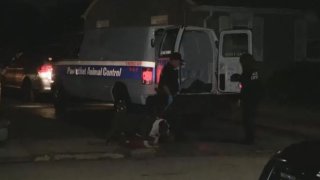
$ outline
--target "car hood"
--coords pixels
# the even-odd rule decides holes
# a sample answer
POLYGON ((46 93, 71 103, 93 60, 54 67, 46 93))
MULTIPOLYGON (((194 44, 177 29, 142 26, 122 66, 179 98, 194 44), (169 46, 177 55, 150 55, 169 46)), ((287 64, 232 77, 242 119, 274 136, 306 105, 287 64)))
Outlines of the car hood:
POLYGON ((291 145, 283 150, 280 154, 278 154, 276 158, 278 158, 285 162, 288 166, 291 169, 296 172, 300 174, 304 174, 310 176, 310 175, 314 177, 318 174, 320 175, 319 170, 320 172, 320 141, 307 141, 309 142, 304 142, 296 144, 291 145))

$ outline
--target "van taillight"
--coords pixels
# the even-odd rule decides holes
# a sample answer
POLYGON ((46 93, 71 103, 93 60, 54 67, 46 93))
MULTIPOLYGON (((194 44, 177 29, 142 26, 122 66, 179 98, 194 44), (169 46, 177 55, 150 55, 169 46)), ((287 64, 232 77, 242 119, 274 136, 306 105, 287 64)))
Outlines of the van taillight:
POLYGON ((45 79, 52 80, 52 75, 53 69, 52 65, 48 64, 46 64, 42 65, 38 70, 38 73, 40 77, 40 78, 45 79))
POLYGON ((153 68, 149 68, 143 67, 142 70, 142 83, 148 85, 148 84, 152 84, 153 80, 153 68))
POLYGON ((165 65, 159 64, 158 63, 156 70, 156 83, 158 84, 160 80, 161 73, 164 66, 165 65))
POLYGON ((242 83, 239 83, 239 85, 240 91, 243 87, 242 83))

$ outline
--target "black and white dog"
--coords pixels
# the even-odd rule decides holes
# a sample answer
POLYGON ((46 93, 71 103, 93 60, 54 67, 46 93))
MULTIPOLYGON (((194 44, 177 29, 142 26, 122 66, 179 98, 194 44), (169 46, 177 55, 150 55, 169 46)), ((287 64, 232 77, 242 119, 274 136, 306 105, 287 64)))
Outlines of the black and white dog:
POLYGON ((146 115, 143 117, 139 116, 139 117, 132 116, 132 114, 128 114, 126 104, 123 102, 119 102, 115 107, 115 114, 113 118, 111 123, 111 127, 106 137, 107 139, 107 143, 117 136, 122 136, 121 141, 125 141, 124 143, 129 146, 135 148, 148 148, 157 147, 160 141, 167 139, 170 135, 170 126, 166 119, 155 117, 151 117, 146 115))

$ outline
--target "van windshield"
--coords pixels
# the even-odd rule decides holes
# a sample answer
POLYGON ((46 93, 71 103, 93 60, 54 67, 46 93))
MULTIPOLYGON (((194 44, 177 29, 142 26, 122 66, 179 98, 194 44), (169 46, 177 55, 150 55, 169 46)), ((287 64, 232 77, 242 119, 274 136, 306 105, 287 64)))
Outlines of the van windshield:
POLYGON ((149 61, 154 59, 154 50, 151 45, 151 32, 150 28, 142 27, 136 28, 115 28, 97 29, 86 32, 80 51, 79 56, 80 59, 91 60, 115 60, 119 61, 136 60, 149 60, 149 61))

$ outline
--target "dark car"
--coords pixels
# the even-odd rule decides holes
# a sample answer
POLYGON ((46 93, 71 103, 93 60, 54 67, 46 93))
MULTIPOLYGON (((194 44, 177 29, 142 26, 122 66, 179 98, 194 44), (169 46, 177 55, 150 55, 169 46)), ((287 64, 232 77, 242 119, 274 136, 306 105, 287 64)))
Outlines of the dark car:
POLYGON ((264 168, 259 180, 320 180, 320 141, 307 141, 302 143, 293 144, 285 148, 284 150, 280 151, 273 156, 264 168))
POLYGON ((44 50, 38 50, 33 50, 21 51, 17 53, 8 66, 5 67, 2 71, 2 88, 7 89, 18 89, 21 93, 23 100, 28 101, 34 101, 36 95, 40 93, 51 93, 52 75, 53 68, 52 67, 52 63, 55 57, 54 54, 44 50))

